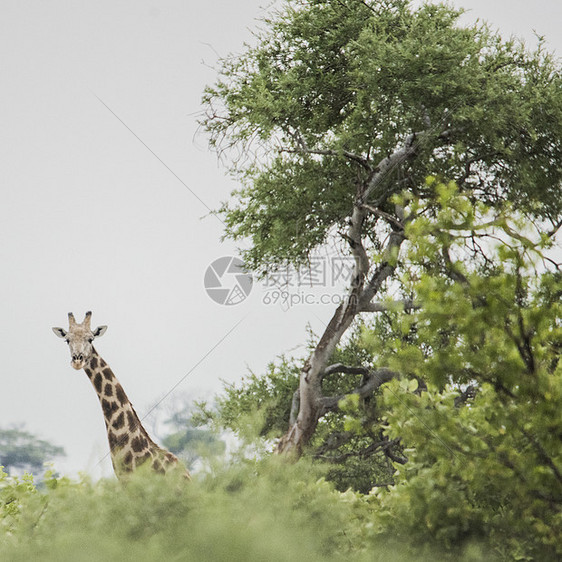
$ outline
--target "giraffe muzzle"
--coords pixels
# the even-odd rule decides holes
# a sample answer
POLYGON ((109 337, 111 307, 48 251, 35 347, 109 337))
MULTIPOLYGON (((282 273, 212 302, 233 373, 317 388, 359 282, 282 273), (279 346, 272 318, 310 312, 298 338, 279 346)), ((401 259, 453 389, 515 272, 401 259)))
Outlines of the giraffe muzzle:
POLYGON ((83 354, 76 354, 72 356, 71 366, 75 369, 78 370, 82 369, 85 365, 85 362, 83 354))

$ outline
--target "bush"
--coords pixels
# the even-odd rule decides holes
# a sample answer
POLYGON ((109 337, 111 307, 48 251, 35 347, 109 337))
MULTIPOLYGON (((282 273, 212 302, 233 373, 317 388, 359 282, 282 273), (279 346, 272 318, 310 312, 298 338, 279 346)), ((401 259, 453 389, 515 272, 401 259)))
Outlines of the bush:
POLYGON ((47 478, 45 490, 36 490, 29 476, 22 480, 12 479, 2 474, 0 504, 0 559, 14 561, 24 560, 63 561, 180 559, 184 560, 275 561, 302 559, 310 560, 361 559, 362 541, 355 527, 358 504, 353 495, 348 502, 338 494, 307 464, 278 466, 279 459, 265 462, 244 461, 233 467, 222 467, 190 484, 146 474, 136 474, 125 484, 110 480, 93 483, 86 479, 76 483, 67 479, 47 478))

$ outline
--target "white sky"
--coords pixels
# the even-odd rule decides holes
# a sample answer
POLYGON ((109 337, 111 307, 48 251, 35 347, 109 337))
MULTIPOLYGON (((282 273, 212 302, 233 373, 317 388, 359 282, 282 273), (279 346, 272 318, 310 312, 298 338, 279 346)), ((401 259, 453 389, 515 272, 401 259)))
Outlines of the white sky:
MULTIPOLYGON (((55 464, 59 471, 72 474, 85 469, 95 476, 111 473, 107 447, 102 414, 94 392, 84 373, 70 369, 68 347, 51 333, 51 326, 67 326, 67 311, 73 311, 79 320, 91 308, 94 325, 106 324, 110 327, 96 347, 118 376, 141 417, 185 377, 161 407, 159 419, 182 397, 206 397, 221 389, 220 380, 236 381, 250 368, 257 373, 281 352, 300 353, 305 343, 307 321, 319 333, 335 309, 328 305, 300 305, 288 309, 263 303, 264 289, 256 286, 247 300, 231 308, 216 304, 204 293, 203 278, 207 266, 218 257, 237 254, 233 244, 220 241, 222 226, 197 199, 191 190, 212 210, 237 186, 226 176, 196 128, 202 90, 217 76, 210 67, 218 56, 240 51, 262 13, 262 0, 150 1, 144 0, 83 2, 0 0, 0 48, 3 62, 0 95, 0 171, 2 196, 0 207, 0 346, 3 362, 0 372, 0 427, 19 425, 65 448, 68 456, 55 464), (189 188, 185 187, 96 97, 100 98, 189 188)), ((465 0, 451 3, 471 9, 465 20, 486 19, 508 36, 514 34, 534 42, 533 29, 547 37, 550 49, 562 54, 562 3, 557 0, 465 0)))

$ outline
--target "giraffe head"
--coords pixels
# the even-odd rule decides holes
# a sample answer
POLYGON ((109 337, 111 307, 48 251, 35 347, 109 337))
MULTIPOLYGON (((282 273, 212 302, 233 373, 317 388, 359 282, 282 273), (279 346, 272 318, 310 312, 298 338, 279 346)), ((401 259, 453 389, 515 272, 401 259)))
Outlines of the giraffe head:
POLYGON ((93 349, 92 343, 95 338, 99 337, 105 333, 107 326, 101 326, 93 330, 90 328, 91 312, 87 312, 84 320, 80 325, 76 322, 72 313, 68 313, 69 323, 69 329, 67 331, 59 327, 52 327, 53 331, 58 337, 63 338, 68 343, 71 355, 71 365, 74 369, 79 370, 83 368, 88 362, 93 349))

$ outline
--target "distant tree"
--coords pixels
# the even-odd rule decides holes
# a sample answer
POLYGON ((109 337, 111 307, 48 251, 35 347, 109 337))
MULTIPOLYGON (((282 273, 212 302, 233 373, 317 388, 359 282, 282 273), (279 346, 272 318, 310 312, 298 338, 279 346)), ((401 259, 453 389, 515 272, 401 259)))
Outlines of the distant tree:
POLYGON ((11 429, 0 429, 0 466, 3 466, 6 472, 28 472, 36 474, 43 472, 45 463, 58 457, 65 456, 65 452, 62 447, 56 446, 45 440, 39 439, 34 435, 20 428, 15 428, 11 429))
POLYGON ((189 470, 193 470, 195 463, 201 458, 207 458, 219 455, 225 452, 226 448, 225 442, 213 431, 208 429, 196 427, 192 421, 191 416, 191 406, 183 407, 175 413, 165 422, 172 427, 172 432, 165 436, 162 440, 163 445, 169 450, 178 456, 186 465, 189 470))

